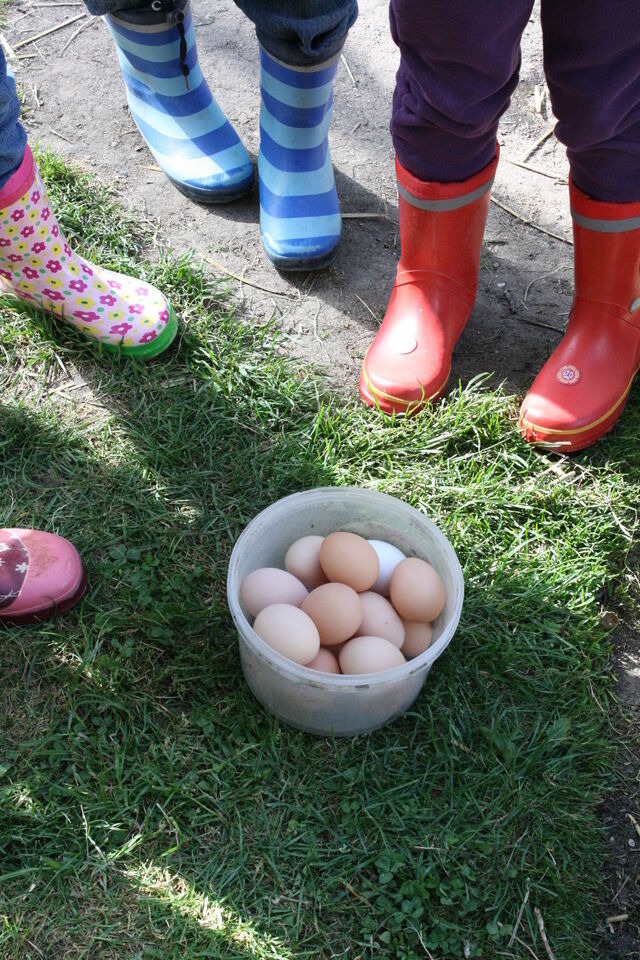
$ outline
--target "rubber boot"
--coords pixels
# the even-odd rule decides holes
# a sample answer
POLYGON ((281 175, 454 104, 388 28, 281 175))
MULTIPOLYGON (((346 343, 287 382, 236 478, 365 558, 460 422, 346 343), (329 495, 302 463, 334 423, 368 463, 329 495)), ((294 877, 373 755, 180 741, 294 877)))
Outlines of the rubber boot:
POLYGON ((622 413, 631 385, 640 365, 640 203, 606 203, 591 199, 570 182, 570 194, 573 223, 575 295, 565 335, 536 378, 521 407, 519 427, 525 440, 565 452, 574 452, 590 446, 613 427, 622 413))
POLYGON ((399 224, 401 255, 393 288, 384 320, 364 359, 360 381, 360 393, 364 402, 386 413, 416 413, 443 393, 449 379, 452 353, 473 309, 477 290, 480 256, 492 185, 498 161, 497 157, 485 168, 466 181, 446 183, 420 181, 396 162, 399 197, 399 224))
POLYGON ((149 7, 128 10, 106 15, 105 20, 114 40, 126 87, 128 104, 133 118, 159 165, 174 185, 189 198, 204 204, 229 202, 248 194, 253 182, 253 167, 244 146, 212 95, 199 66, 190 5, 188 0, 153 0, 149 7))
POLYGON ((286 66, 261 48, 261 99, 260 128, 261 138, 258 162, 260 194, 260 227, 264 248, 271 261, 281 270, 308 270, 324 268, 334 258, 341 231, 341 217, 328 142, 333 100, 333 83, 339 59, 339 54, 326 63, 311 67, 286 66))
POLYGON ((85 593, 87 583, 82 561, 75 547, 66 539, 51 533, 21 528, 1 528, 0 533, 0 624, 23 624, 48 620, 74 606, 85 593))
POLYGON ((154 287, 143 281, 95 266, 73 252, 61 232, 31 152, 28 145, 21 165, 0 191, 0 295, 10 296, 61 318, 101 344, 105 349, 144 359, 158 355, 170 345, 177 331, 177 321, 164 296, 154 287))

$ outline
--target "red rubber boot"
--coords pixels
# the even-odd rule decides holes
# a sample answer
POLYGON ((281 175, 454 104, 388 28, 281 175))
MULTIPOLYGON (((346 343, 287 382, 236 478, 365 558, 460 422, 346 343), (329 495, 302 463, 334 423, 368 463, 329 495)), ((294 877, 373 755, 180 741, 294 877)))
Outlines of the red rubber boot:
POLYGON ((420 181, 396 162, 399 197, 399 222, 401 254, 394 285, 384 320, 364 359, 360 383, 360 394, 365 403, 378 407, 385 413, 415 413, 442 394, 449 378, 452 352, 472 312, 477 290, 480 255, 492 184, 498 160, 497 153, 494 161, 467 181, 446 183, 420 181))
POLYGON ((611 429, 620 417, 635 375, 640 367, 640 203, 609 203, 592 200, 570 182, 570 192, 574 238, 575 296, 565 335, 536 378, 521 407, 519 428, 525 440, 565 452, 574 452, 590 446, 611 429))

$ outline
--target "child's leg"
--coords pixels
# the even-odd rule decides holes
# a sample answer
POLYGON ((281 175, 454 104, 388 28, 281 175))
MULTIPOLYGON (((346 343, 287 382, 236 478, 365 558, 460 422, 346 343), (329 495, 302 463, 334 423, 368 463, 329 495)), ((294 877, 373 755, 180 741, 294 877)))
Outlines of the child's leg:
POLYGON ((573 183, 581 190, 596 200, 625 203, 640 201, 640 6, 632 0, 604 4, 596 0, 566 0, 562 3, 547 0, 542 6, 545 67, 553 109, 558 121, 555 134, 567 147, 573 183))
POLYGON ((261 237, 267 254, 280 270, 306 270, 324 268, 334 257, 341 233, 341 218, 328 141, 332 110, 334 78, 339 65, 340 51, 357 13, 356 0, 282 0, 268 4, 252 0, 236 0, 237 5, 254 21, 260 43, 261 76, 260 148, 258 161, 261 237))
POLYGON ((5 57, 0 46, 0 190, 21 164, 26 145, 26 135, 19 118, 20 108, 13 78, 8 72, 5 57))
POLYGON ((401 51, 401 61, 396 80, 391 127, 395 152, 402 166, 420 180, 444 182, 465 180, 487 166, 493 158, 499 118, 507 108, 517 83, 520 63, 520 39, 530 15, 534 0, 493 0, 488 4, 472 0, 390 0, 391 35, 401 51))
POLYGON ((87 0, 91 11, 108 5, 113 12, 106 13, 105 20, 114 41, 125 84, 128 103, 133 118, 158 163, 174 185, 189 198, 205 204, 217 204, 237 199, 250 192, 253 181, 253 168, 248 155, 235 130, 216 101, 200 68, 190 0, 147 0, 146 6, 136 6, 128 0, 99 0, 99 5, 87 0))
POLYGON ((481 248, 491 186, 497 162, 496 139, 498 121, 517 82, 520 37, 531 10, 533 0, 494 0, 490 5, 471 0, 391 0, 391 29, 402 55, 394 97, 391 128, 397 159, 401 258, 384 321, 364 359, 360 384, 361 399, 388 412, 415 412, 444 392, 449 376, 452 353, 473 309, 477 287, 481 248))
POLYGON ((0 295, 11 297, 64 319, 109 350, 117 350, 141 358, 148 358, 162 352, 173 340, 177 327, 175 317, 163 294, 145 282, 97 267, 75 253, 62 234, 19 120, 19 105, 13 80, 8 74, 4 57, 0 50, 0 295))
POLYGON ((575 296, 566 334, 537 377, 522 406, 520 425, 524 438, 569 452, 586 448, 612 428, 620 416, 640 361, 640 15, 635 2, 605 4, 592 0, 569 0, 561 4, 546 1, 542 6, 546 70, 553 107, 558 120, 557 135, 566 145, 571 167, 570 197, 574 236, 575 296))

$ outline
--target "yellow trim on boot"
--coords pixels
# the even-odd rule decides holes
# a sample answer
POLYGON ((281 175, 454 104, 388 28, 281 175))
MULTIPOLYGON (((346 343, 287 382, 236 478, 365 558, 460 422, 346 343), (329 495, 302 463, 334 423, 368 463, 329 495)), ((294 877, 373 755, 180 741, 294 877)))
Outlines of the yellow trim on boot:
POLYGON ((414 400, 406 400, 387 393, 375 387, 369 379, 366 370, 366 361, 370 347, 364 358, 361 371, 364 380, 372 395, 376 398, 382 398, 409 408, 413 405, 419 405, 421 407, 438 399, 446 387, 450 376, 451 368, 449 368, 446 378, 434 394, 427 396, 423 394, 421 398, 414 400))

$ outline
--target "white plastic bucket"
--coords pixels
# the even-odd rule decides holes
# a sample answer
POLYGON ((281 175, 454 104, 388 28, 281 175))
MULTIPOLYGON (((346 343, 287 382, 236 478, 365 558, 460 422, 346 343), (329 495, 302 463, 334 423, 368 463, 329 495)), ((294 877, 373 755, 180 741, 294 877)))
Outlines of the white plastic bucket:
POLYGON ((239 635, 239 649, 244 676, 255 697, 273 714, 298 729, 321 735, 350 736, 374 730, 406 711, 421 690, 432 665, 451 641, 460 619, 464 590, 462 570, 451 544, 436 525, 416 509, 391 496, 370 490, 352 487, 328 487, 293 494, 267 507, 248 524, 235 544, 230 561, 227 582, 228 604, 239 635), (324 536, 339 529, 394 544, 408 556, 420 557, 435 566, 443 581, 447 595, 444 610, 433 625, 432 643, 428 650, 399 667, 381 673, 353 676, 324 674, 299 665, 278 654, 261 639, 252 628, 238 597, 243 578, 257 568, 272 566, 284 568, 285 552, 296 539, 311 534, 324 536))

